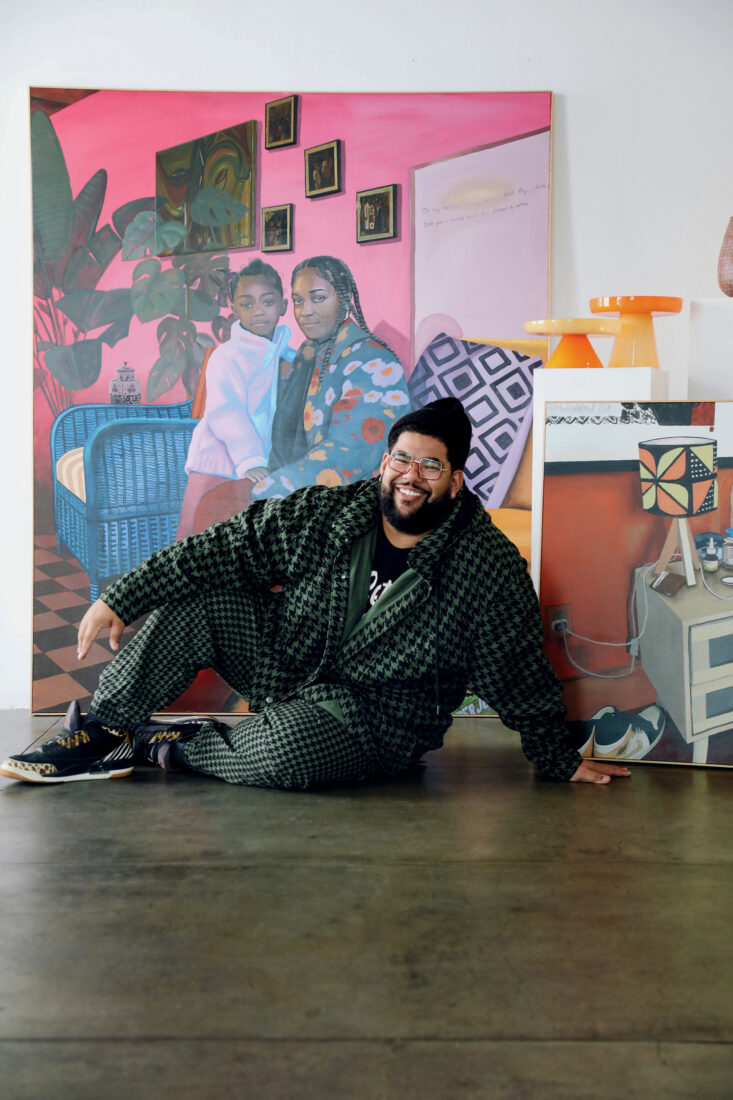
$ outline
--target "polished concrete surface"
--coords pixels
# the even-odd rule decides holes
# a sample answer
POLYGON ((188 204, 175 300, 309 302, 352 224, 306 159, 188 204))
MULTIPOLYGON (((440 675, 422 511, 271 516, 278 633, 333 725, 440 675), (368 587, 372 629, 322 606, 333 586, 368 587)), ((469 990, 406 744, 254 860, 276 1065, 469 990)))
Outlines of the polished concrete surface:
MULTIPOLYGON (((733 770, 635 765, 632 778, 603 787, 552 783, 539 778, 520 753, 518 738, 492 719, 458 719, 443 749, 405 779, 297 793, 237 788, 203 777, 140 769, 130 779, 35 787, 0 778, 2 973, 0 984, 0 1095, 11 1100, 246 1097, 261 1100, 463 1098, 561 1100, 580 1098, 731 1098, 733 1090, 733 770)), ((0 711, 0 752, 18 751, 60 723, 0 711)))

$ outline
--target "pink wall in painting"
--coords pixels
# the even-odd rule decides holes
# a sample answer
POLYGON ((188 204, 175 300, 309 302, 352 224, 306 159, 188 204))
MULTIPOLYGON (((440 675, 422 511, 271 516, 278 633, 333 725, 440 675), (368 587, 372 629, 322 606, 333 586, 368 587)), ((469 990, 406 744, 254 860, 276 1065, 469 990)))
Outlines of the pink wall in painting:
MULTIPOLYGON (((330 253, 346 261, 355 275, 367 323, 390 341, 401 358, 407 359, 410 336, 410 167, 548 126, 551 93, 461 94, 301 94, 298 145, 265 151, 263 129, 266 102, 290 92, 236 93, 101 91, 53 115, 53 122, 67 161, 74 196, 98 168, 108 171, 107 194, 99 225, 109 222, 114 211, 130 200, 154 194, 154 156, 156 151, 250 119, 258 120, 259 206, 294 203, 294 251, 265 254, 288 286, 294 265, 311 254, 330 253), (399 185, 399 237, 394 240, 356 244, 355 191, 394 183, 399 185), (343 143, 343 193, 309 200, 304 193, 304 149, 339 137, 343 143)), ((155 322, 144 324, 133 318, 128 338, 103 351, 102 371, 97 384, 74 395, 75 403, 108 400, 109 382, 119 364, 126 359, 144 380, 158 353, 155 322)), ((48 478, 46 453, 50 419, 44 403, 36 401, 37 476, 41 482, 48 478)), ((99 288, 130 287, 135 262, 115 259, 99 288)), ((231 251, 231 267, 243 267, 259 248, 231 251)), ((181 382, 161 398, 164 403, 186 399, 181 382)), ((285 320, 293 331, 292 345, 297 346, 302 338, 289 310, 285 320)), ((435 278, 443 281, 448 273, 436 271, 435 278)), ((259 245, 260 217, 257 211, 257 241, 259 245)))

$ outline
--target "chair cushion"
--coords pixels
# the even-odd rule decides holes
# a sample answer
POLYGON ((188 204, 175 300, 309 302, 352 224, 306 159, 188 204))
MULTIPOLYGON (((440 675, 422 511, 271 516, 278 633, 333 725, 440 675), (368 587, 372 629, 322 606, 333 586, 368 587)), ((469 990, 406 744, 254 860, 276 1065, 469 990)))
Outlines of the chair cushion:
POLYGON ((526 442, 532 418, 533 371, 542 365, 541 357, 532 357, 511 349, 453 338, 441 333, 432 340, 418 361, 408 381, 413 407, 418 408, 431 401, 442 397, 453 396, 461 400, 473 425, 472 447, 465 470, 466 483, 487 508, 500 508, 517 470, 526 442))
POLYGON ((64 453, 58 460, 56 464, 56 477, 58 482, 83 502, 86 502, 86 494, 84 470, 84 447, 78 447, 64 453))

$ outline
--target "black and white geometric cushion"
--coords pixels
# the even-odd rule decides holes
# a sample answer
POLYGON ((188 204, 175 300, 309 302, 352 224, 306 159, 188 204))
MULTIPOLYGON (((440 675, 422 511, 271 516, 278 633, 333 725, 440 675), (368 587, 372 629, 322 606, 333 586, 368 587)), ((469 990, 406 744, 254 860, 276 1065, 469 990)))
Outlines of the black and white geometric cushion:
POLYGON ((461 400, 473 425, 472 447, 465 470, 466 483, 486 507, 500 507, 518 467, 532 420, 533 371, 542 365, 541 358, 524 355, 514 350, 456 339, 440 332, 424 351, 408 381, 413 407, 417 408, 441 397, 454 396, 461 400))

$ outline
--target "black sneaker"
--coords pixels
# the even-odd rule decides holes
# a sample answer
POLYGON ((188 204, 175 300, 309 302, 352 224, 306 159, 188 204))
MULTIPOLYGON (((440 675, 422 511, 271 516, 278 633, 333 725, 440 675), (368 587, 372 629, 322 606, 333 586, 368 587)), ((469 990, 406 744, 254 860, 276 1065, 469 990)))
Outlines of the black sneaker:
POLYGON ((34 783, 60 783, 78 780, 119 778, 129 776, 133 770, 133 751, 130 737, 126 730, 109 728, 92 718, 81 719, 74 729, 68 727, 70 708, 61 735, 46 742, 39 748, 6 758, 0 766, 0 774, 18 780, 34 783))
POLYGON ((161 767, 168 772, 182 770, 180 766, 176 766, 173 760, 173 749, 176 744, 192 740, 199 735, 204 725, 211 724, 220 725, 207 718, 186 717, 179 721, 161 722, 152 721, 135 728, 133 745, 135 761, 150 763, 161 767))

